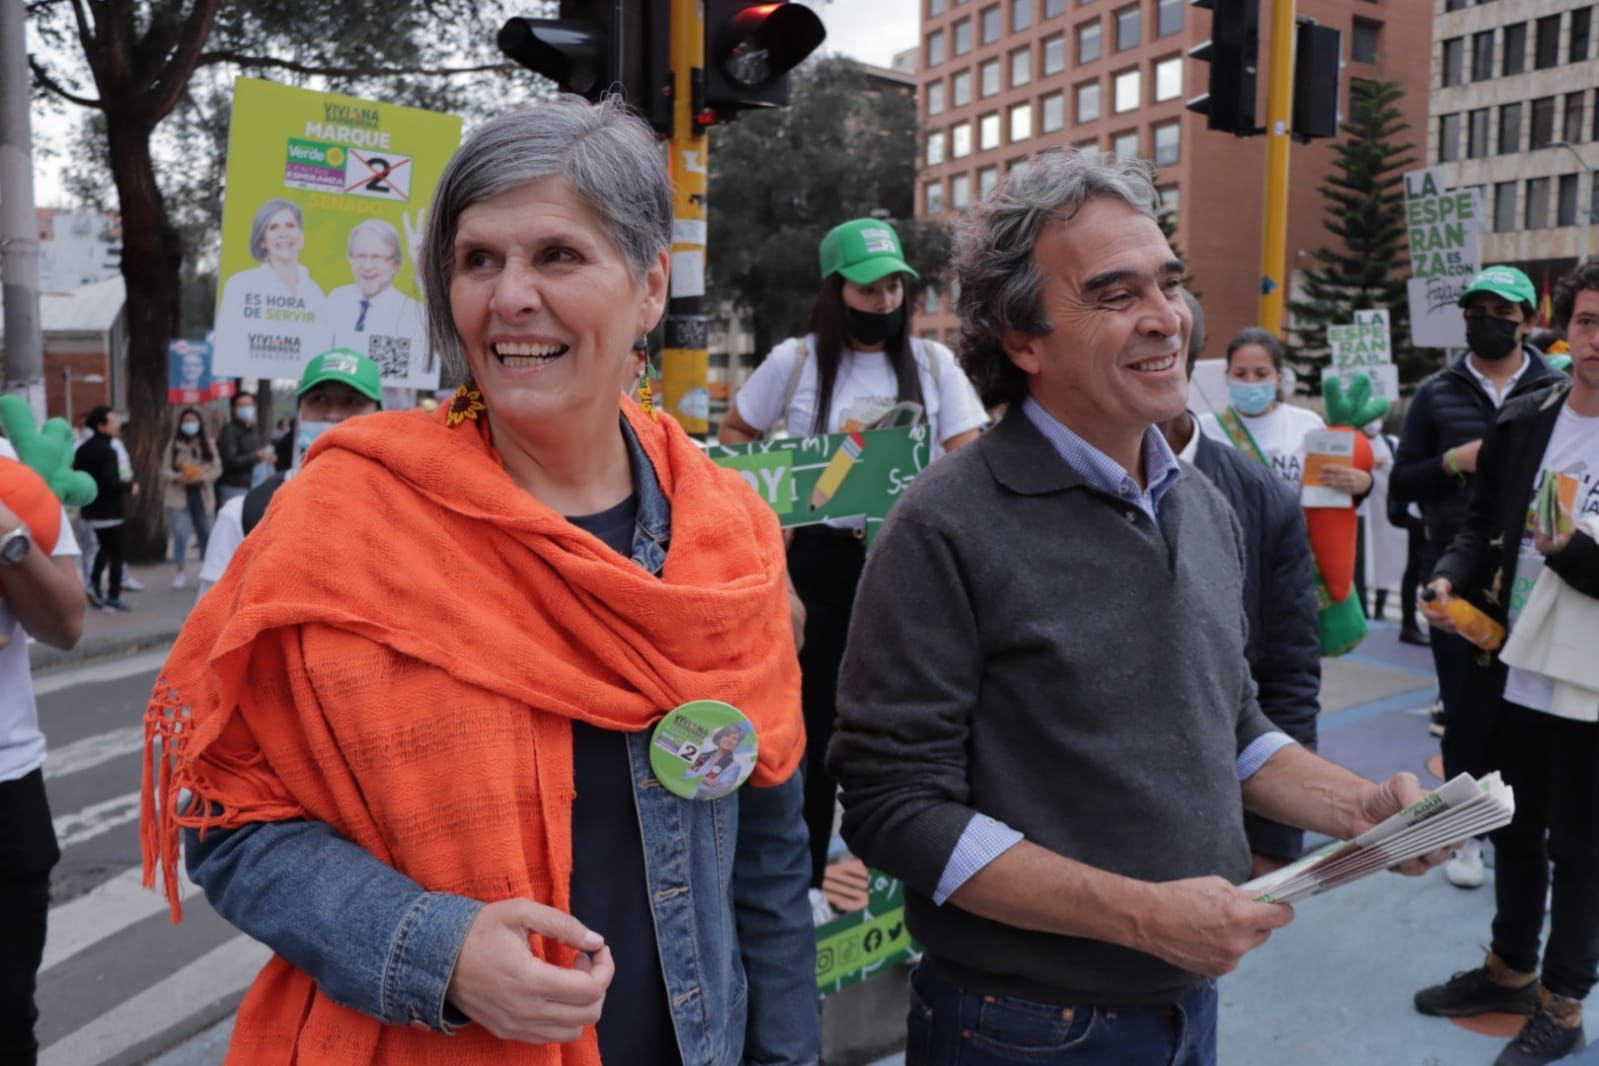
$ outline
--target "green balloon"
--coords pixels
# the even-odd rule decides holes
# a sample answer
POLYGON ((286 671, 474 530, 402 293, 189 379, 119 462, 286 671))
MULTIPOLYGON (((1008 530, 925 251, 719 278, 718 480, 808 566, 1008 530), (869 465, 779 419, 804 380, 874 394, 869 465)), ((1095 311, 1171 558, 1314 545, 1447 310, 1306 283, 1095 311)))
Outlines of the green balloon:
POLYGON ((1323 389, 1328 425, 1358 428, 1383 417, 1389 409, 1390 401, 1380 396, 1373 396, 1372 382, 1365 372, 1356 372, 1350 379, 1349 387, 1346 392, 1342 379, 1332 375, 1323 382, 1323 389))
POLYGON ((36 428, 31 408, 21 397, 14 395, 0 396, 0 426, 18 454, 19 460, 41 476, 54 494, 68 507, 80 507, 92 502, 97 494, 97 485, 89 474, 72 468, 74 449, 71 427, 60 417, 48 419, 41 428, 36 428))

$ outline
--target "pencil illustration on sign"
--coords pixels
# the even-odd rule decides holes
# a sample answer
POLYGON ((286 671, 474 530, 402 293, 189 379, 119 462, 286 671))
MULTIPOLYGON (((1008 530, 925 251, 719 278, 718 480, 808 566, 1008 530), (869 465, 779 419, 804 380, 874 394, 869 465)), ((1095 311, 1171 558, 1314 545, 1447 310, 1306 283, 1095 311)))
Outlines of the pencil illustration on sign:
POLYGON ((848 434, 841 447, 835 452, 813 490, 809 508, 814 511, 826 505, 836 493, 849 473, 864 452, 866 441, 858 431, 848 434))

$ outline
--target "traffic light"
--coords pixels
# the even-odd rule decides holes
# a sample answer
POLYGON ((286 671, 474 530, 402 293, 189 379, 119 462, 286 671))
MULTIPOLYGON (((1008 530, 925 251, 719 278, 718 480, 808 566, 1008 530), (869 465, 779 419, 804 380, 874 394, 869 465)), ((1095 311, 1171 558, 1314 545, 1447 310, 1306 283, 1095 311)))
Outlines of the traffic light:
POLYGON ((501 51, 514 61, 556 82, 562 89, 595 101, 609 91, 619 92, 658 132, 670 135, 672 123, 672 83, 669 52, 671 0, 561 0, 558 18, 511 17, 501 28, 496 41, 501 51))
POLYGON ((1291 125, 1293 136, 1302 141, 1336 136, 1338 131, 1341 63, 1341 32, 1336 28, 1318 25, 1306 19, 1296 26, 1293 111, 1291 125))
POLYGON ((1189 50, 1189 58, 1209 64, 1208 91, 1187 102, 1187 109, 1207 116, 1208 129, 1230 132, 1238 136, 1252 136, 1265 131, 1256 126, 1256 102, 1258 69, 1260 0, 1190 0, 1190 5, 1212 11, 1211 38, 1189 50))
POLYGON ((695 107, 695 114, 707 113, 717 121, 728 121, 747 109, 786 106, 789 98, 788 73, 821 45, 827 33, 815 11, 796 3, 743 0, 705 0, 705 67, 703 108, 695 107))

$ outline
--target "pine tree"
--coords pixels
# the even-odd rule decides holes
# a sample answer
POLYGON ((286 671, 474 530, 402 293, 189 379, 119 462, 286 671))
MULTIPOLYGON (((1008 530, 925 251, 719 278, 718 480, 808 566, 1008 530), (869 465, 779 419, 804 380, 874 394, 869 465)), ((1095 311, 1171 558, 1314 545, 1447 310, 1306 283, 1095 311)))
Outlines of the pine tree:
POLYGON ((1417 162, 1410 141, 1402 136, 1410 127, 1397 106, 1404 93, 1398 82, 1357 80, 1350 85, 1350 113, 1335 148, 1334 171, 1318 189, 1328 205, 1323 227, 1337 240, 1310 253, 1314 265, 1302 272, 1302 299, 1289 301, 1292 318, 1289 358, 1299 377, 1301 393, 1319 392, 1322 370, 1330 356, 1326 339, 1327 326, 1351 323, 1356 309, 1388 308, 1394 357, 1405 392, 1440 363, 1438 351, 1411 347, 1407 296, 1408 262, 1403 173, 1417 162))

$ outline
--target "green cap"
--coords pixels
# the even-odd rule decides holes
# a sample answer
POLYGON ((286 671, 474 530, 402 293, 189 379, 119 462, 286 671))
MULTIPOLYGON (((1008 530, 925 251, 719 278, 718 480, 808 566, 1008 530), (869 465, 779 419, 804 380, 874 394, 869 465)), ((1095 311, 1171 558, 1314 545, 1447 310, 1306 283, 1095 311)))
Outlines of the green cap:
POLYGON ((1463 308, 1472 296, 1478 293, 1487 292, 1532 309, 1537 305, 1537 294, 1532 282, 1521 270, 1507 265, 1493 265, 1485 268, 1476 275, 1469 286, 1462 294, 1458 302, 1463 308))
POLYGON ((894 229, 886 222, 868 218, 849 221, 834 228, 823 238, 820 247, 821 272, 824 279, 837 272, 858 285, 869 285, 893 273, 904 272, 915 278, 920 276, 904 260, 900 241, 894 229))
POLYGON ((336 348, 313 357, 303 372, 296 396, 302 396, 311 389, 323 383, 336 382, 347 386, 376 403, 382 403, 381 375, 378 365, 371 359, 351 349, 336 348))

